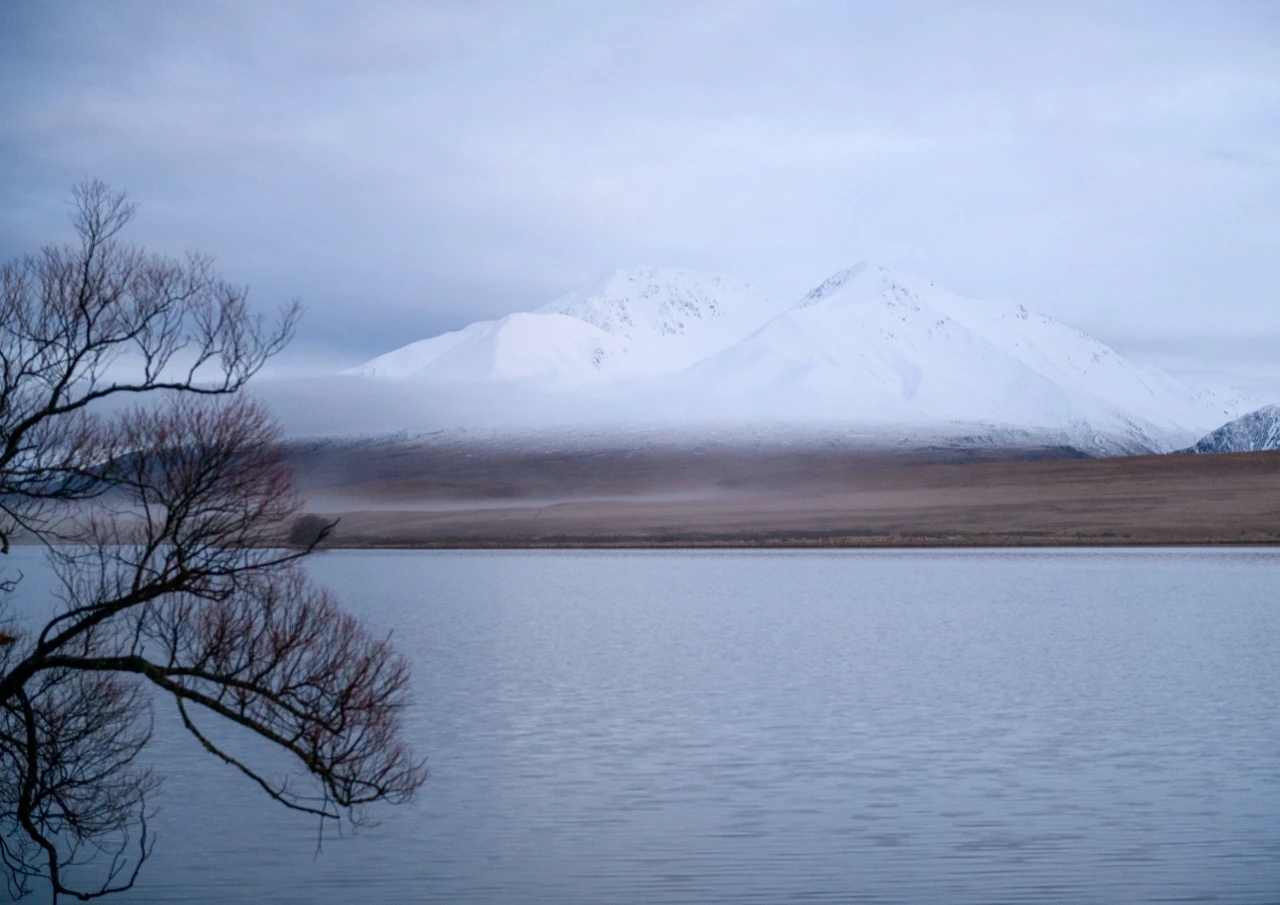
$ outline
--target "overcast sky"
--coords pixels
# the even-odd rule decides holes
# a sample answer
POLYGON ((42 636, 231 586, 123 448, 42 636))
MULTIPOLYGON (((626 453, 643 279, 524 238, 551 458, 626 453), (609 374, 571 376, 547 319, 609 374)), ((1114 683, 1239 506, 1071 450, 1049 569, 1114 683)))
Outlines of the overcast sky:
POLYGON ((75 179, 95 175, 127 189, 142 208, 131 237, 153 248, 206 250, 264 306, 298 295, 309 309, 292 363, 346 364, 472 320, 533 307, 623 265, 668 264, 740 275, 778 298, 797 298, 831 273, 865 258, 926 275, 963 294, 1016 299, 1131 350, 1196 356, 1196 337, 1211 336, 1205 355, 1280 358, 1280 4, 1264 2, 1046 3, 399 3, 11 2, 0 5, 0 253, 6 258, 67 235, 64 198, 75 179))

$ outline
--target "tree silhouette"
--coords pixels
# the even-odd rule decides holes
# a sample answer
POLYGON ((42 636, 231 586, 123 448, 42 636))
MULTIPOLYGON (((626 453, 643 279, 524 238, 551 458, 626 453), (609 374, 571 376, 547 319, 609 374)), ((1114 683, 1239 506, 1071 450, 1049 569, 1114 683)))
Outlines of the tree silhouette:
POLYGON ((136 212, 124 193, 90 180, 73 189, 73 219, 79 242, 26 256, 0 269, 0 553, 16 540, 43 544, 56 579, 55 600, 27 600, 19 574, 3 574, 0 626, 0 855, 14 896, 46 880, 54 893, 86 900, 131 887, 154 842, 147 828, 147 801, 159 778, 136 762, 150 738, 154 699, 173 701, 182 723, 209 753, 249 777, 274 800, 323 820, 359 820, 365 803, 409 800, 425 779, 425 770, 401 741, 400 718, 409 687, 406 664, 384 641, 373 637, 305 577, 298 562, 326 535, 327 526, 310 526, 300 545, 286 546, 300 506, 275 428, 265 412, 241 393, 247 381, 289 340, 300 312, 295 303, 271 323, 246 308, 246 291, 221 279, 208 257, 192 254, 180 260, 145 252, 116 238, 136 212), (313 781, 304 787, 272 779, 218 740, 233 723, 292 755, 313 781))

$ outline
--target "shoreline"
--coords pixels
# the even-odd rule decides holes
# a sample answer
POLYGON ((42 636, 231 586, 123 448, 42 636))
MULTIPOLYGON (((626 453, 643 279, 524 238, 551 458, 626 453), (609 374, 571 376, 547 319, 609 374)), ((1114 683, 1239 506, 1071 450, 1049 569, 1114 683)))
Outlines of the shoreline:
POLYGON ((1090 538, 1055 538, 992 539, 988 538, 956 539, 917 539, 889 538, 879 542, 848 538, 816 539, 794 538, 744 539, 722 538, 674 539, 646 539, 606 538, 514 541, 444 540, 424 542, 356 542, 320 545, 316 551, 447 550, 916 550, 920 549, 953 550, 969 549, 988 550, 1015 549, 1153 549, 1217 548, 1224 549, 1280 549, 1280 538, 1262 539, 1197 539, 1177 541, 1131 539, 1101 540, 1090 538))

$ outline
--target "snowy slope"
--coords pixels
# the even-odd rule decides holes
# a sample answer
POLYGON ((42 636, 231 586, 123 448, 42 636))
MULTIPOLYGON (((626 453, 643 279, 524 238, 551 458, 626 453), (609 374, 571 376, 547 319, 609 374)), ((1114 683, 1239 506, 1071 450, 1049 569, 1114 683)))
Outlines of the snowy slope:
POLYGON ((613 337, 587 323, 560 313, 516 313, 495 321, 478 322, 460 330, 416 342, 379 357, 349 372, 361 376, 458 382, 532 380, 560 387, 578 386, 607 378, 604 363, 625 352, 613 337))
POLYGON ((679 370, 744 338, 781 309, 743 281, 723 275, 703 274, 683 269, 643 267, 620 271, 588 287, 562 297, 530 313, 515 314, 498 321, 481 322, 392 351, 351 371, 364 376, 452 381, 502 381, 534 377, 561 387, 589 385, 622 378, 668 373, 679 370))
POLYGON ((1280 450, 1280 406, 1268 405, 1227 423, 1207 435, 1185 451, 1195 453, 1223 453, 1280 450))
POLYGON ((424 368, 450 350, 479 340, 494 328, 496 321, 484 321, 471 324, 459 330, 449 332, 415 342, 391 351, 347 372, 352 375, 401 379, 411 376, 424 368))
POLYGON ((1129 361, 1090 337, 1016 304, 970 300, 936 287, 928 280, 864 263, 834 275, 786 312, 743 341, 689 369, 689 392, 702 392, 720 408, 788 409, 797 417, 856 422, 894 421, 904 423, 970 422, 1028 426, 1055 430, 1086 447, 1097 445, 1166 450, 1186 442, 1225 414, 1160 372, 1129 361), (1095 442, 1094 435, 1106 435, 1110 440, 1095 442))
POLYGON ((775 304, 744 281, 726 275, 701 273, 679 268, 642 267, 619 271, 598 283, 561 297, 538 310, 571 315, 618 338, 626 350, 624 359, 610 363, 611 372, 619 376, 669 373, 684 368, 748 336, 786 307, 775 304))
MULTIPOLYGON (((488 393, 494 399, 516 400, 521 424, 574 422, 580 426, 680 424, 907 426, 918 433, 970 424, 999 431, 1028 429, 1043 437, 1098 452, 1163 451, 1184 447, 1237 412, 1210 396, 1197 395, 1157 369, 1135 364, 1087 335, 1014 303, 978 301, 947 292, 926 279, 863 263, 834 275, 788 309, 774 304, 740 280, 677 269, 628 269, 530 312, 476 324, 394 350, 354 370, 359 375, 398 379, 432 393, 488 393)), ((481 410, 497 412, 499 405, 476 403, 481 410)))

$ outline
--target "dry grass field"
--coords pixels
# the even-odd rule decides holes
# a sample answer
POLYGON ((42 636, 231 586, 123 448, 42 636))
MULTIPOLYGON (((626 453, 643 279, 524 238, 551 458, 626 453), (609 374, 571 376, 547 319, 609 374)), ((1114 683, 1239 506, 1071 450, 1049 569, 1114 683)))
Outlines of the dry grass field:
POLYGON ((884 546, 978 546, 1280 544, 1280 452, 1211 456, 1178 455, 1088 459, 1063 449, 869 451, 823 447, 735 447, 567 451, 400 445, 317 445, 294 449, 295 469, 313 512, 341 519, 328 544, 345 547, 884 546))

